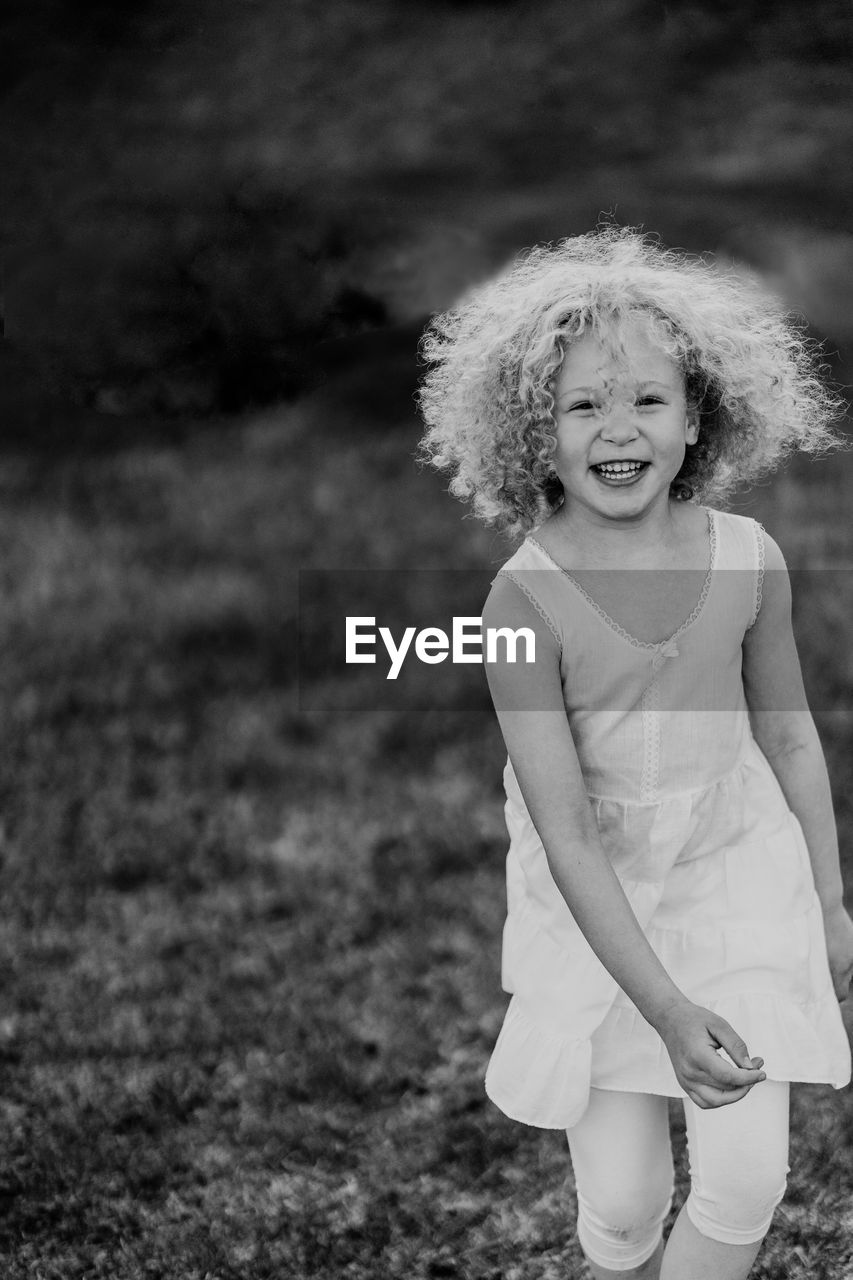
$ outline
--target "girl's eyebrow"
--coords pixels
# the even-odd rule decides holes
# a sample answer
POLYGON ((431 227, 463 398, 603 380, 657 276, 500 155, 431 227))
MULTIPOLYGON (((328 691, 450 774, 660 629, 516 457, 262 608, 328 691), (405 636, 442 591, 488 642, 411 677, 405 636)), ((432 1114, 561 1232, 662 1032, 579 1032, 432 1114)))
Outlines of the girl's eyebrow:
MULTIPOLYGON (((564 390, 559 397, 561 401, 574 396, 581 395, 591 397, 601 392, 601 387, 595 388, 584 386, 564 390)), ((669 390, 673 390, 669 382, 660 380, 647 380, 640 383, 636 384, 636 388, 639 392, 646 388, 658 386, 669 390)))

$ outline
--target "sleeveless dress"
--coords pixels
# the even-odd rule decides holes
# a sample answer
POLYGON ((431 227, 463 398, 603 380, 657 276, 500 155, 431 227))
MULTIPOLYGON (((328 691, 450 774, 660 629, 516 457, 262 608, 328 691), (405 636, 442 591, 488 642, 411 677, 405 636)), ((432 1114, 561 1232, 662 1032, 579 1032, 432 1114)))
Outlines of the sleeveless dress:
MULTIPOLYGON (((561 675, 567 715, 603 845, 638 921, 669 975, 689 999, 722 1015, 764 1062, 768 1079, 847 1085, 851 1077, 850 1048, 830 975, 821 912, 803 832, 751 730, 741 674, 741 645, 760 608, 764 565, 763 530, 755 520, 706 508, 711 561, 694 609, 668 641, 641 643, 611 619, 583 587, 530 536, 500 571, 525 592, 561 646, 561 675)), ((559 891, 508 759, 504 774, 508 834, 507 915, 503 933, 502 986, 512 997, 485 1076, 486 1093, 505 1114, 530 1126, 566 1129, 578 1122, 587 1107, 590 1086, 684 1097, 662 1040, 594 955, 559 891)))

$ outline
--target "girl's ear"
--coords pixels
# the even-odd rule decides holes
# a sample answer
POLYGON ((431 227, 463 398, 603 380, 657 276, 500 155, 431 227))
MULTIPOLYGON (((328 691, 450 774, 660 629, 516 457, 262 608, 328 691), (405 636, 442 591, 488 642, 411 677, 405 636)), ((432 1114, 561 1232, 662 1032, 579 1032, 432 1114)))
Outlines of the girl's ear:
POLYGON ((699 429, 699 411, 692 407, 688 409, 687 416, 685 420, 685 439, 687 444, 692 445, 696 443, 698 439, 699 429))

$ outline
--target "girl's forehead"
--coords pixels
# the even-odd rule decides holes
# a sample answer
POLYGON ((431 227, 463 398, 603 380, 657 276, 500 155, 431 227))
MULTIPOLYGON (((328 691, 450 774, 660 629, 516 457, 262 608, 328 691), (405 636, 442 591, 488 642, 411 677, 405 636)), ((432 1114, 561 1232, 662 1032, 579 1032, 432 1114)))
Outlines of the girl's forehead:
POLYGON ((571 343, 566 349, 557 379, 561 386, 592 386, 654 381, 681 385, 683 381, 682 370, 677 361, 657 343, 651 335, 638 326, 626 326, 613 334, 601 335, 587 333, 571 343))

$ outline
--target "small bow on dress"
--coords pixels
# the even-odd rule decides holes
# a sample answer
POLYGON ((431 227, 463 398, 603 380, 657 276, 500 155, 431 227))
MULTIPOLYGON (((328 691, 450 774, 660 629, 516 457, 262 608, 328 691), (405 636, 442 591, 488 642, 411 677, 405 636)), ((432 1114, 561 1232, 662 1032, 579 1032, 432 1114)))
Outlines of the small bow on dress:
POLYGON ((675 640, 671 638, 658 646, 652 659, 652 669, 655 674, 659 671, 666 659, 679 656, 679 652, 675 640))

